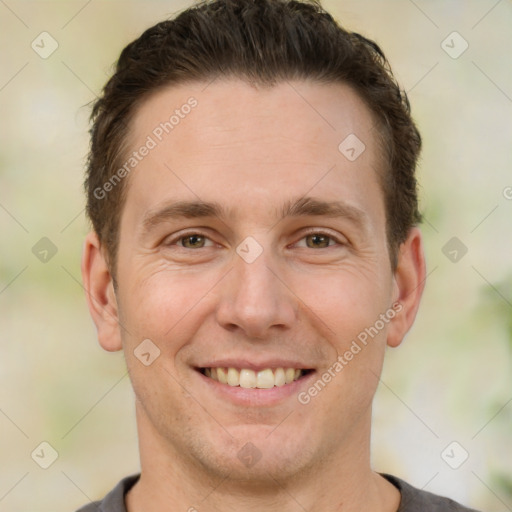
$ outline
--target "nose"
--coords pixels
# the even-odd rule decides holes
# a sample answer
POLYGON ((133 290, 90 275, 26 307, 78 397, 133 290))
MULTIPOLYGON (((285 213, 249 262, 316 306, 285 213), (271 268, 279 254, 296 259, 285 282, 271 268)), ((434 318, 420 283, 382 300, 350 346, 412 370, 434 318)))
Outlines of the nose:
POLYGON ((226 277, 216 312, 217 323, 231 332, 239 330, 249 339, 266 339, 277 330, 283 331, 292 326, 296 318, 298 309, 297 301, 283 275, 280 275, 279 266, 266 255, 266 250, 259 257, 250 264, 236 254, 233 269, 226 277))

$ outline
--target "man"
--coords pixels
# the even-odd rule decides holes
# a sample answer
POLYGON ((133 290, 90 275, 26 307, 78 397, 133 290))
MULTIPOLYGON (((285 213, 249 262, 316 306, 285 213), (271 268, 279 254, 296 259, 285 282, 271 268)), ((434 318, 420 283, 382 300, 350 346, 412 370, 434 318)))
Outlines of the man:
POLYGON ((92 142, 87 175, 88 213, 94 227, 84 246, 82 270, 89 306, 102 347, 110 352, 123 349, 135 394, 142 474, 124 478, 103 501, 84 507, 81 511, 130 512, 263 510, 268 511, 468 511, 451 500, 417 490, 399 478, 374 472, 370 465, 371 404, 378 384, 386 347, 399 345, 415 319, 426 279, 414 172, 422 141, 410 116, 408 100, 395 81, 378 45, 340 27, 317 3, 281 0, 219 0, 200 4, 153 27, 122 51, 116 71, 93 108, 92 142))

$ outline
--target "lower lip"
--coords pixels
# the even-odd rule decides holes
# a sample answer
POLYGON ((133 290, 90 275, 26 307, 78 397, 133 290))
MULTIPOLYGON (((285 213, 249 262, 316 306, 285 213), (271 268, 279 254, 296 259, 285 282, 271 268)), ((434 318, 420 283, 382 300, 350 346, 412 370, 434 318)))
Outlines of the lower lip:
POLYGON ((278 404, 284 400, 291 397, 296 397, 302 389, 308 387, 310 382, 314 377, 316 372, 312 371, 306 375, 290 383, 279 387, 275 386, 267 389, 235 387, 222 383, 204 375, 199 370, 194 370, 201 379, 204 384, 208 386, 211 391, 224 400, 228 400, 237 405, 256 407, 266 407, 278 404))

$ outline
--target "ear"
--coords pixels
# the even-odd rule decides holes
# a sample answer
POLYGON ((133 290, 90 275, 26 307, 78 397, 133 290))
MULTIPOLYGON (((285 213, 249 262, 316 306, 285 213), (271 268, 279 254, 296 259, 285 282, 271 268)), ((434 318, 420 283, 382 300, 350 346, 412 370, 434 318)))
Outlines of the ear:
POLYGON ((415 227, 410 230, 406 241, 400 245, 397 268, 394 273, 394 285, 393 300, 394 308, 397 313, 391 321, 388 329, 387 344, 392 347, 397 347, 402 341, 414 322, 423 292, 426 278, 425 261, 421 231, 415 227))
POLYGON ((97 329, 99 343, 106 351, 117 351, 122 349, 122 345, 117 302, 114 290, 113 281, 100 242, 96 233, 92 232, 87 235, 84 243, 81 268, 83 282, 86 293, 86 297, 90 313, 97 329))

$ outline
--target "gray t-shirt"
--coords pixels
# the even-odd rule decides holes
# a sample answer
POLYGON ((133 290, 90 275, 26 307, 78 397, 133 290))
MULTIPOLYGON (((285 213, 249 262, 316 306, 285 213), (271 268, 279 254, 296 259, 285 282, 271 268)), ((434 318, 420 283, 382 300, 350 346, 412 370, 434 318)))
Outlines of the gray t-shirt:
MULTIPOLYGON (((397 512, 479 512, 475 510, 467 508, 450 499, 443 497, 415 488, 399 478, 386 474, 380 474, 398 488, 401 494, 401 500, 399 508, 397 512)), ((127 492, 137 481, 140 475, 133 475, 121 480, 113 490, 101 501, 94 502, 79 509, 77 512, 126 512, 124 497, 127 492)))

